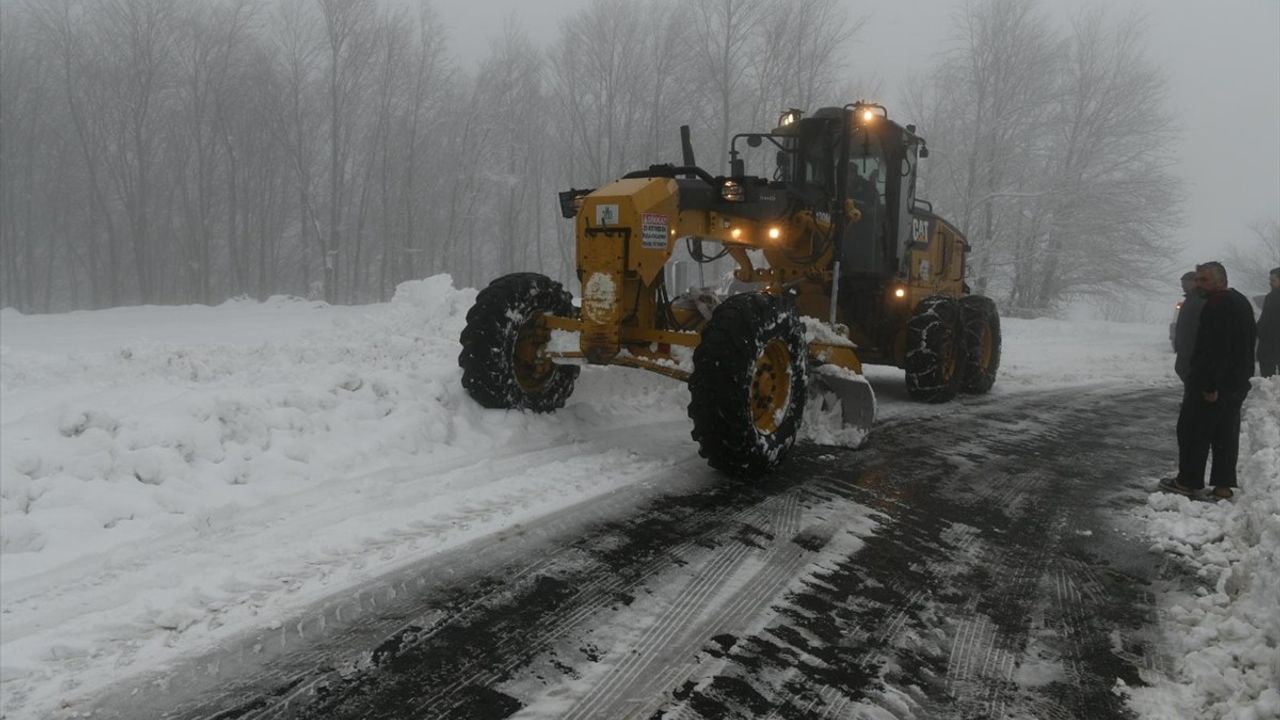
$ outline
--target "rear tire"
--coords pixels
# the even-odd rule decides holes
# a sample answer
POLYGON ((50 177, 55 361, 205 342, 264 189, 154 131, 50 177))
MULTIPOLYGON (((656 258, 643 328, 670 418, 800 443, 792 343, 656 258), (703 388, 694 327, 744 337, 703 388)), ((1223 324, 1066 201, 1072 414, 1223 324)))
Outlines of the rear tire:
POLYGON ((749 477, 761 475, 776 467, 793 445, 803 416, 808 375, 807 348, 802 325, 794 310, 774 296, 754 292, 732 296, 717 306, 707 324, 693 356, 694 369, 688 382, 691 396, 688 413, 693 422, 692 438, 699 443, 701 456, 713 467, 731 475, 749 477))
POLYGON ((562 407, 571 393, 580 368, 572 365, 556 365, 543 355, 550 333, 540 320, 547 314, 567 316, 573 312, 571 296, 559 283, 536 273, 516 273, 498 278, 478 294, 474 306, 468 311, 461 337, 462 350, 458 362, 463 371, 462 385, 479 404, 489 409, 525 409, 537 412, 549 412, 562 407))
POLYGON ((926 298, 919 303, 907 325, 905 365, 907 390, 910 397, 918 401, 940 403, 952 400, 959 391, 964 374, 962 365, 964 358, 962 346, 959 303, 951 297, 937 295, 926 298))
POLYGON ((995 382, 1000 362, 1002 340, 999 314, 995 302, 984 296, 969 295, 960 299, 960 309, 964 335, 964 379, 961 389, 966 394, 986 394, 995 382))

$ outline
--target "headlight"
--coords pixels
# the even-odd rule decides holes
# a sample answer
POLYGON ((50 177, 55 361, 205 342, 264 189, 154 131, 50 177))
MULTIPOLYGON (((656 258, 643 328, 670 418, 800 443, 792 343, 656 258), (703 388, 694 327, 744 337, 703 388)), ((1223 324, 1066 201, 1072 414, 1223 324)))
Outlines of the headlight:
POLYGON ((727 201, 738 202, 743 200, 743 191, 742 186, 735 181, 731 180, 726 180, 722 187, 722 198, 727 201))
POLYGON ((779 126, 784 127, 793 124, 798 121, 802 113, 798 110, 794 109, 789 109, 781 114, 778 123, 779 126))
POLYGON ((868 109, 863 111, 863 120, 866 122, 871 122, 875 117, 874 111, 868 109))
POLYGON ((775 226, 776 227, 770 227, 767 233, 768 237, 772 240, 776 241, 780 239, 782 234, 780 228, 775 226))
POLYGON ((900 286, 895 288, 893 292, 894 299, 901 299, 905 298, 906 294, 906 289, 900 286))

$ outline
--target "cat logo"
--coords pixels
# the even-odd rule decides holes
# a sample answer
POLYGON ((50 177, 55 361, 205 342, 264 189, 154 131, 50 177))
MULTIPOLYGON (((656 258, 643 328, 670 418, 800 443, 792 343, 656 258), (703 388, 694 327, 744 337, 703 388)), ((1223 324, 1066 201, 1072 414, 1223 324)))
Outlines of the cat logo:
POLYGON ((929 222, 927 219, 913 218, 912 223, 912 229, 913 241, 916 243, 925 244, 928 240, 928 228, 929 222))

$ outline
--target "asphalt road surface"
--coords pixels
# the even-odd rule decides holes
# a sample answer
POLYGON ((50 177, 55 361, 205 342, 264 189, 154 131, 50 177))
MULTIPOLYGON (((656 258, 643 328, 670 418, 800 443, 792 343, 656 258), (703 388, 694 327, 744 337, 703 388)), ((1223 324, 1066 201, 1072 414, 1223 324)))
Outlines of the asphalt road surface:
POLYGON ((101 702, 94 717, 237 718, 817 718, 1128 718, 1115 680, 1139 685, 1138 668, 1157 665, 1152 587, 1165 568, 1146 548, 1128 511, 1143 501, 1153 475, 1168 467, 1176 392, 1092 389, 965 399, 932 416, 890 420, 861 451, 800 445, 776 475, 756 483, 732 480, 709 471, 696 456, 682 460, 671 477, 654 479, 407 569, 215 653, 174 668, 161 680, 122 688, 101 702))

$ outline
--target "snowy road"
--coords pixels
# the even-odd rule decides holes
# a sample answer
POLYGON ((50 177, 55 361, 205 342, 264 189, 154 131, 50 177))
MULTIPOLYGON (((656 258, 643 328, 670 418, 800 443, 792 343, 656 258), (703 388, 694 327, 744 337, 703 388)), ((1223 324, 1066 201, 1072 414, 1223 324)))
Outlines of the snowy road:
POLYGON ((1126 511, 1145 502, 1152 467, 1165 467, 1175 400, 1168 391, 1075 389, 957 403, 957 416, 892 418, 878 430, 870 449, 854 452, 806 445, 793 454, 782 474, 762 483, 735 482, 709 472, 696 457, 675 458, 673 468, 563 511, 411 566, 202 658, 177 665, 158 681, 116 687, 94 717, 280 718, 966 717, 1127 717, 1114 681, 1138 684, 1137 667, 1159 665, 1149 640, 1154 613, 1147 585, 1161 572, 1126 511))

